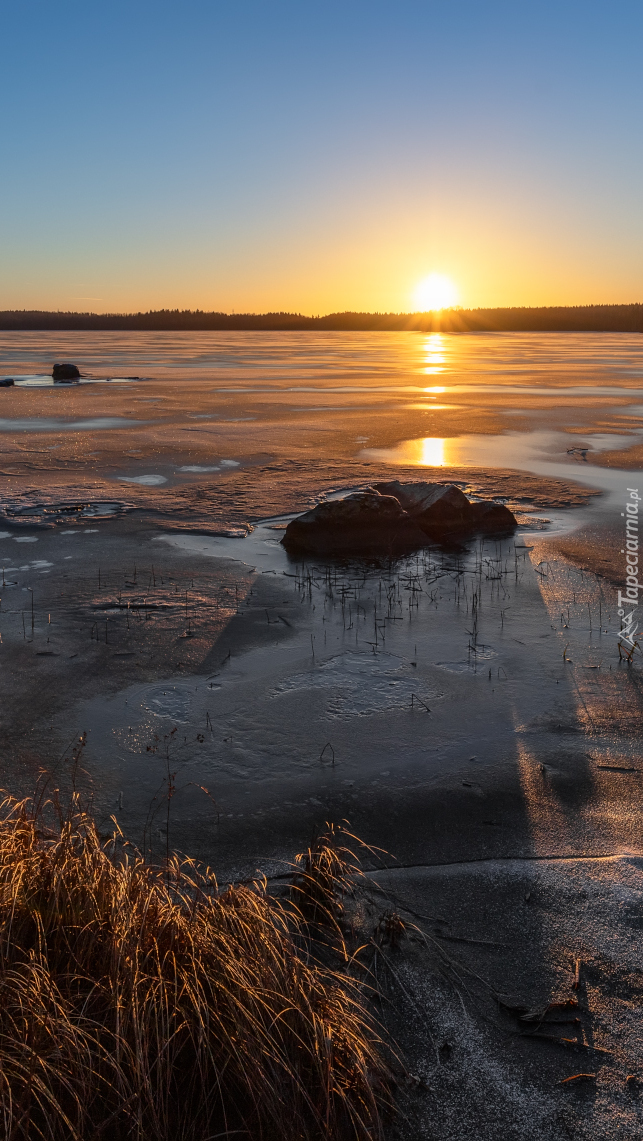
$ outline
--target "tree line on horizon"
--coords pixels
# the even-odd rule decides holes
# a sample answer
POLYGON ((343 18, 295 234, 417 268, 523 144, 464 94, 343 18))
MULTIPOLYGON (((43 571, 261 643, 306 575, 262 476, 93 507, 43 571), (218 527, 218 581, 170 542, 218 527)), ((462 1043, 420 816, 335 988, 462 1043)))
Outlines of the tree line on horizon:
POLYGON ((432 312, 388 313, 342 312, 315 317, 284 312, 232 314, 194 310, 165 309, 127 314, 25 310, 0 310, 0 331, 244 331, 412 331, 475 332, 480 331, 515 332, 576 331, 643 332, 643 303, 544 307, 524 307, 467 309, 455 308, 432 312))

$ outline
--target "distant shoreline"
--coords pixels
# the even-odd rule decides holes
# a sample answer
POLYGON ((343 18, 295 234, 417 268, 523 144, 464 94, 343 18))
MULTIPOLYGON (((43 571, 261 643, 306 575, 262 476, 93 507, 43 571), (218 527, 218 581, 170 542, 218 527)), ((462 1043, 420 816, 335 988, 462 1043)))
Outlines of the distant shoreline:
POLYGON ((625 305, 594 305, 561 307, 453 309, 424 313, 369 313, 343 312, 314 317, 282 312, 259 314, 237 314, 184 310, 163 310, 125 314, 104 314, 52 311, 9 310, 0 312, 0 331, 323 331, 354 332, 398 331, 489 332, 530 332, 581 331, 643 333, 643 302, 625 305))

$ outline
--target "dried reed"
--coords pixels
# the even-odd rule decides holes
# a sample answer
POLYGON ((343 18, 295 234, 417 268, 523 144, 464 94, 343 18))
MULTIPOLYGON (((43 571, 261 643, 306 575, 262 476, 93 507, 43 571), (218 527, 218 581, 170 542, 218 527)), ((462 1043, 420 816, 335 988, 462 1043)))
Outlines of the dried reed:
MULTIPOLYGON (((265 1141, 317 1141, 334 1138, 380 1138, 380 1112, 389 1101, 387 1073, 358 979, 321 961, 309 944, 306 926, 289 903, 278 903, 261 880, 220 890, 213 873, 173 856, 164 868, 154 868, 122 844, 118 833, 105 843, 75 796, 68 812, 59 815, 54 829, 45 829, 41 810, 31 801, 4 800, 0 822, 0 1107, 3 1135, 11 1141, 203 1141, 231 1137, 265 1141)), ((301 874, 320 882, 317 905, 337 919, 330 895, 333 883, 345 881, 341 866, 318 852, 301 874)))
POLYGON ((378 855, 381 850, 370 848, 341 825, 326 823, 326 830, 318 835, 308 849, 295 858, 290 893, 299 915, 305 924, 324 933, 339 937, 338 946, 346 958, 348 957, 343 936, 344 898, 354 894, 357 881, 366 879, 352 845, 357 845, 372 855, 378 855))

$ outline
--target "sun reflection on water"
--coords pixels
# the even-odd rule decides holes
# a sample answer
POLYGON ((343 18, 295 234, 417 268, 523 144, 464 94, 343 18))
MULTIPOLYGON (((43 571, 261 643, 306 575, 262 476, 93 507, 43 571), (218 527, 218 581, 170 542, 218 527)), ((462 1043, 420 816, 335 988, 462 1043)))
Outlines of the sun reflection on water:
POLYGON ((445 462, 445 446, 446 440, 442 438, 425 438, 421 440, 422 448, 422 453, 420 463, 427 466, 444 466, 445 462))
POLYGON ((458 409, 459 406, 455 404, 437 404, 422 402, 407 405, 403 406, 409 410, 418 410, 432 412, 443 410, 447 410, 458 409))
POLYGON ((426 365, 423 371, 428 374, 432 374, 439 373, 444 371, 445 355, 445 338, 439 333, 433 333, 428 336, 425 344, 426 358, 426 365))
POLYGON ((420 466, 440 467, 446 465, 445 450, 446 439, 426 437, 408 442, 407 461, 408 463, 420 466))

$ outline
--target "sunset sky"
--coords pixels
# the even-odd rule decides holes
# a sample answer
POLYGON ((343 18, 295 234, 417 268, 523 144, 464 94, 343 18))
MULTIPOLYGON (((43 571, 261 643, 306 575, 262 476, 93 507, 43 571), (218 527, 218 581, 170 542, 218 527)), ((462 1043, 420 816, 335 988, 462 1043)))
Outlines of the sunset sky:
POLYGON ((639 2, 461 0, 458 4, 424 0, 315 2, 188 0, 22 0, 3 9, 0 307, 119 311, 167 307, 252 311, 413 310, 418 281, 436 272, 454 281, 461 306, 529 305, 643 301, 643 91, 641 57, 643 9, 639 2))

